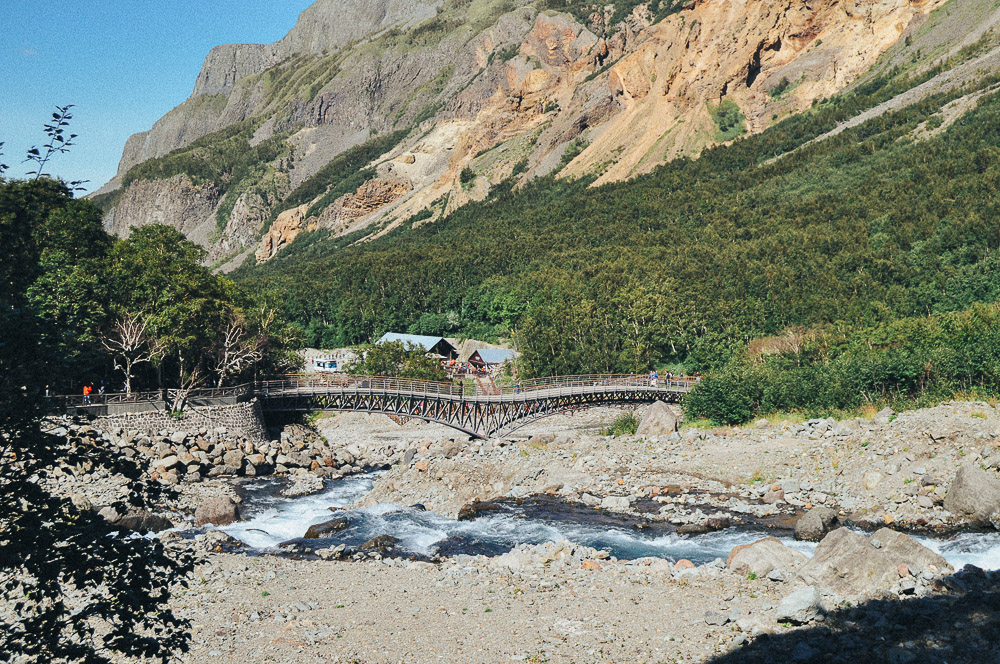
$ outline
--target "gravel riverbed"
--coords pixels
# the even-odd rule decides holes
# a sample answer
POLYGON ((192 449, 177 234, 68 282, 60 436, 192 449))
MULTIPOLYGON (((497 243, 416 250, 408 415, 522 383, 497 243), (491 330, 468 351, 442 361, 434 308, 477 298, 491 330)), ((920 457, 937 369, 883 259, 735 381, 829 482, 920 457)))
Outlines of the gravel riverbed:
MULTIPOLYGON (((309 452, 338 460, 335 478, 375 466, 386 469, 370 480, 371 488, 331 506, 360 512, 419 504, 440 519, 474 518, 493 501, 515 501, 540 495, 601 514, 662 525, 682 537, 722 537, 750 523, 775 528, 784 538, 736 548, 693 563, 669 553, 618 560, 611 552, 568 540, 513 542, 506 552, 488 555, 448 555, 412 560, 412 551, 338 549, 301 540, 282 555, 221 552, 240 544, 207 524, 193 540, 170 532, 159 535, 171 547, 195 547, 204 557, 188 587, 177 592, 171 604, 193 624, 192 652, 177 655, 177 662, 559 662, 914 661, 974 661, 974 652, 995 652, 998 645, 1000 544, 990 516, 950 512, 966 465, 976 481, 1000 483, 1000 412, 985 402, 954 402, 909 413, 881 413, 872 420, 761 423, 745 428, 680 428, 667 424, 638 436, 611 438, 600 434, 622 411, 610 407, 551 417, 504 440, 470 441, 443 427, 413 421, 400 425, 383 416, 343 414, 316 423, 323 440, 309 452), (901 536, 874 529, 886 526, 928 534, 980 528, 983 534, 962 535, 971 547, 901 536), (804 512, 817 522, 819 545, 789 548, 791 529, 804 512)), ((332 482, 330 471, 291 468, 286 479, 206 477, 177 482, 178 497, 157 512, 190 533, 194 508, 207 499, 240 499, 236 483, 283 481, 307 496, 332 482)), ((92 502, 96 510, 116 495, 115 477, 67 472, 56 489, 92 502)), ((287 528, 255 543, 272 552, 279 540, 303 537, 307 522, 285 521, 287 528)), ((257 520, 221 528, 250 542, 257 520)), ((335 515, 328 512, 305 519, 312 524, 335 515)))

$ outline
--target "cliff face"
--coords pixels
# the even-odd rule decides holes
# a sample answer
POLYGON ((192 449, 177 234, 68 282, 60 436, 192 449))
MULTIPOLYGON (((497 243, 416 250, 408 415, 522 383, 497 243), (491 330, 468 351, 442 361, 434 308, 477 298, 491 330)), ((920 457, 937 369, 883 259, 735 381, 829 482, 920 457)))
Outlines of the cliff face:
POLYGON ((817 0, 809 5, 791 0, 695 0, 657 22, 644 4, 613 26, 610 11, 591 9, 570 14, 545 11, 531 0, 417 0, 318 0, 283 40, 271 45, 229 45, 212 49, 196 81, 192 97, 126 145, 117 177, 104 188, 109 228, 117 232, 158 219, 170 222, 210 249, 213 261, 244 252, 266 261, 304 230, 325 229, 339 235, 374 223, 372 233, 383 232, 419 213, 423 224, 470 200, 485 197, 493 185, 514 176, 520 181, 554 172, 562 176, 595 175, 598 183, 623 179, 744 132, 755 132, 844 88, 868 70, 885 51, 946 0, 817 0), (212 185, 195 186, 184 174, 208 149, 249 151, 267 141, 279 141, 289 157, 220 173, 212 185), (402 138, 349 167, 323 169, 332 160, 395 130, 402 138), (253 132, 250 142, 232 148, 230 135, 241 127, 253 132))

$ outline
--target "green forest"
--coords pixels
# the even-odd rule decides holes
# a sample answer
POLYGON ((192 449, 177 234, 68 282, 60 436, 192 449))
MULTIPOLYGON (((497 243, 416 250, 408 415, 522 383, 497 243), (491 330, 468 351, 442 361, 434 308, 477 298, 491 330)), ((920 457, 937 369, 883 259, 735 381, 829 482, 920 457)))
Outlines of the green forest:
POLYGON ((34 358, 32 385, 45 385, 52 394, 80 391, 82 385, 114 392, 147 389, 215 386, 250 379, 255 371, 267 372, 286 365, 288 354, 299 342, 296 328, 287 324, 265 295, 253 294, 226 278, 214 274, 202 264, 206 252, 170 226, 154 225, 134 229, 127 239, 114 238, 102 228, 102 213, 92 202, 74 198, 70 185, 47 177, 19 180, 0 178, 0 229, 4 238, 0 274, 5 286, 24 300, 8 306, 20 319, 20 332, 6 338, 7 347, 25 343, 24 353, 15 353, 15 359, 34 358))
POLYGON ((280 292, 288 316, 303 327, 309 345, 329 347, 367 342, 388 330, 487 338, 512 337, 522 353, 522 376, 634 370, 666 366, 712 374, 691 409, 716 421, 736 422, 772 408, 809 409, 842 408, 934 390, 997 389, 991 311, 972 308, 998 299, 1000 100, 996 94, 984 95, 973 110, 942 131, 941 105, 995 82, 990 78, 889 113, 815 144, 807 141, 933 74, 933 70, 916 80, 890 73, 780 123, 765 132, 705 152, 698 160, 677 160, 635 180, 594 188, 588 180, 541 179, 517 190, 500 186, 485 202, 467 205, 436 224, 398 230, 372 242, 351 246, 307 234, 270 263, 241 269, 234 277, 251 287, 280 292), (785 376, 798 387, 750 394, 737 406, 708 398, 711 384, 761 382, 747 367, 785 376), (747 351, 750 341, 792 330, 807 330, 806 342, 793 353, 751 358, 747 351), (930 356, 944 348, 954 357, 979 355, 986 364, 971 365, 930 356), (853 380, 836 389, 827 383, 839 371, 853 380), (851 363, 875 363, 869 372, 859 372, 851 363), (817 370, 784 371, 788 364, 817 370), (940 332, 958 327, 964 334, 940 332))

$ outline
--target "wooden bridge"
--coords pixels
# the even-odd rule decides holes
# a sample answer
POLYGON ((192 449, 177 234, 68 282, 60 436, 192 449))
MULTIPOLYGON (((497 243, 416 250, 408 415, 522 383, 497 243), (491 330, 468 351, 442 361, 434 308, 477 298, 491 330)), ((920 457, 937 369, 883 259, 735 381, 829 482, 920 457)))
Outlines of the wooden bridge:
MULTIPOLYGON (((215 405, 245 401, 257 396, 265 414, 282 412, 347 411, 388 414, 398 421, 413 418, 442 424, 479 438, 508 434, 524 425, 555 413, 597 406, 638 404, 658 401, 678 403, 692 387, 693 381, 684 379, 660 380, 654 385, 646 375, 613 374, 558 377, 500 383, 478 381, 474 383, 435 382, 386 377, 337 374, 318 377, 298 377, 214 390, 195 390, 186 398, 190 405, 215 405)), ((64 407, 99 414, 151 409, 156 393, 136 393, 132 395, 91 395, 91 405, 82 404, 82 397, 59 397, 68 400, 64 407)))

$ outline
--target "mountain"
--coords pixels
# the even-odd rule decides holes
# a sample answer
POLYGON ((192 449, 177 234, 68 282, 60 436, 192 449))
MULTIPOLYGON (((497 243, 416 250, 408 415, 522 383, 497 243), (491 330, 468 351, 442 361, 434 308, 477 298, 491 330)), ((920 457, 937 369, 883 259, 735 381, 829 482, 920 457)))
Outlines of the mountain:
POLYGON ((993 3, 982 0, 818 0, 814 1, 626 0, 610 5, 571 0, 460 0, 400 2, 393 0, 320 0, 304 12, 288 35, 277 43, 219 46, 208 55, 189 99, 127 143, 116 177, 93 196, 106 213, 106 227, 121 236, 144 224, 168 222, 209 250, 209 262, 221 269, 270 261, 306 231, 321 231, 329 249, 437 220, 512 185, 520 188, 547 176, 603 185, 638 177, 675 158, 697 155, 710 146, 757 133, 875 77, 915 77, 975 47, 996 19, 993 3))

